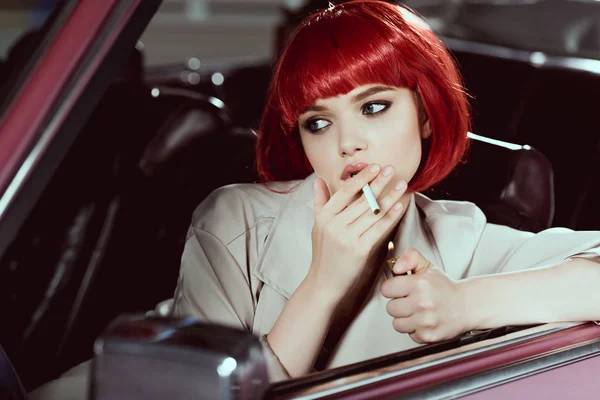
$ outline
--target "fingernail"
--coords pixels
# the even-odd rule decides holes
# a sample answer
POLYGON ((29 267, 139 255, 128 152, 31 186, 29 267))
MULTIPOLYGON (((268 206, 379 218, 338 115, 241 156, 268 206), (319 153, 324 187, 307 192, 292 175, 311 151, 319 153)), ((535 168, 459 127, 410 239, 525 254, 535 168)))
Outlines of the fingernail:
POLYGON ((405 181, 401 181, 399 182, 395 185, 395 189, 398 190, 402 190, 406 187, 406 183, 405 181))
POLYGON ((383 175, 386 176, 386 177, 391 175, 393 171, 393 167, 391 166, 387 166, 383 171, 383 175))
POLYGON ((394 266, 394 273, 401 273, 401 272, 406 266, 406 261, 399 259, 394 266))
POLYGON ((378 172, 380 168, 380 166, 376 164, 374 164, 370 166, 370 170, 373 172, 378 172))
POLYGON ((395 209, 393 210, 400 210, 402 207, 402 203, 398 202, 400 203, 395 204, 393 208, 395 209))

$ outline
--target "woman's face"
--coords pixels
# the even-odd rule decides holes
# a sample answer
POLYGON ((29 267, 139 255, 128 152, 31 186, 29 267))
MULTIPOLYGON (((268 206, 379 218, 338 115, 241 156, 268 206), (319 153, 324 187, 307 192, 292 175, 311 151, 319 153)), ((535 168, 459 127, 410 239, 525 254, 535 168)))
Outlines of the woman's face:
POLYGON ((366 85, 358 87, 346 94, 331 98, 320 99, 298 117, 299 131, 305 152, 317 176, 325 180, 331 193, 335 193, 343 183, 341 175, 347 165, 360 161, 370 164, 377 163, 383 167, 391 164, 395 169, 394 178, 388 186, 388 190, 401 180, 409 182, 415 174, 419 166, 421 158, 421 140, 431 135, 429 121, 419 124, 418 108, 414 94, 410 89, 378 85, 366 85))

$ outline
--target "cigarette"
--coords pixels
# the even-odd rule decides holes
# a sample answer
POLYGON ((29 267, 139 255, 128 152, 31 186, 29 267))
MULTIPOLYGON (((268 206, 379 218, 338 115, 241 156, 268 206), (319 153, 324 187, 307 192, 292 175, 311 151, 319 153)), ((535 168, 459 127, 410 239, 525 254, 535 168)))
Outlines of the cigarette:
POLYGON ((379 206, 375 197, 369 185, 367 183, 362 189, 363 192, 372 211, 374 215, 378 215, 380 211, 380 206, 379 206))
MULTIPOLYGON (((363 192, 372 211, 374 215, 378 215, 380 212, 380 206, 379 206, 370 186, 367 183, 362 189, 363 192)), ((357 173, 353 173, 349 175, 351 178, 355 176, 356 174, 357 173)))

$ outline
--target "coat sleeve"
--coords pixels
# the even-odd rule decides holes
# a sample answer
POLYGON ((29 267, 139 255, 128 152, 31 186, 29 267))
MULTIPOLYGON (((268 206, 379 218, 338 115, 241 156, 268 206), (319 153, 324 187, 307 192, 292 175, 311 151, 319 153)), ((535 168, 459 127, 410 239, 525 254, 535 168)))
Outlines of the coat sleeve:
MULTIPOLYGON (((202 321, 223 325, 247 331, 252 332, 256 300, 255 291, 252 287, 251 274, 237 262, 235 258, 224 244, 215 236, 209 232, 192 226, 188 232, 187 239, 182 256, 179 280, 175 293, 172 311, 174 316, 192 316, 202 321)), ((289 375, 284 367, 270 347, 265 336, 260 338, 266 360, 271 382, 288 379, 289 375)))
POLYGON ((575 231, 564 228, 551 228, 536 234, 517 230, 508 227, 486 223, 476 248, 466 277, 516 271, 557 265, 575 257, 587 258, 597 262, 600 261, 600 231, 575 231))

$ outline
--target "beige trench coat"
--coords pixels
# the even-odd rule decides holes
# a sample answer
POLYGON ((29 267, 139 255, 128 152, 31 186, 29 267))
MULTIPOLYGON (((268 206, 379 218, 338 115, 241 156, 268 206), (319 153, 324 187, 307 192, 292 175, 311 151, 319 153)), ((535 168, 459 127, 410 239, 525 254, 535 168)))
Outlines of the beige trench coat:
MULTIPOLYGON (((201 320, 228 325, 263 336, 269 332, 292 294, 307 274, 311 261, 311 233, 313 222, 314 173, 305 180, 270 184, 271 188, 280 191, 293 190, 288 194, 273 193, 260 184, 239 184, 226 186, 215 191, 195 210, 182 257, 180 275, 171 310, 176 315, 192 315, 201 320)), ((394 241, 397 255, 407 248, 415 248, 451 278, 457 280, 473 276, 515 271, 558 264, 573 256, 600 258, 600 231, 576 232, 558 227, 535 234, 487 223, 482 211, 470 202, 434 201, 420 194, 413 194, 394 241)), ((329 357, 327 368, 341 366, 418 346, 408 335, 396 332, 392 326, 392 318, 386 312, 387 299, 380 294, 381 283, 390 277, 389 269, 382 266, 366 304, 350 325, 329 357)), ((89 363, 34 392, 30 399, 84 399, 89 367, 89 363)), ((285 379, 285 372, 263 340, 270 362, 270 372, 273 380, 285 379)))
MULTIPOLYGON (((273 189, 283 192, 296 187, 290 194, 276 194, 259 184, 232 185, 217 190, 196 209, 183 254, 174 310, 176 315, 191 315, 203 320, 232 326, 262 336, 269 332, 291 296, 305 277, 311 264, 311 233, 313 222, 314 174, 304 180, 274 184, 273 189)), ((413 194, 394 240, 396 256, 408 248, 415 248, 451 278, 457 280, 473 276, 515 271, 558 264, 575 255, 594 258, 600 256, 600 232, 576 232, 558 227, 534 234, 488 223, 482 211, 471 202, 433 201, 420 194, 413 194)), ((387 299, 379 292, 382 282, 392 276, 390 270, 383 265, 366 304, 353 321, 329 356, 327 368, 346 365, 418 346, 408 335, 393 330, 392 319, 386 312, 387 299)), ((272 378, 281 380, 281 368, 272 365, 272 378)))

